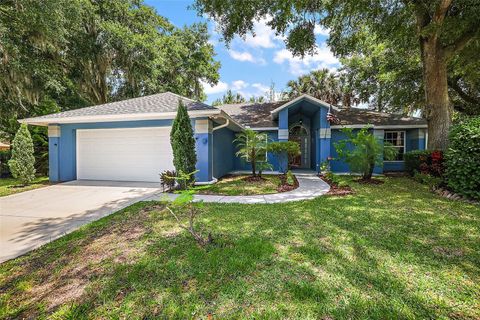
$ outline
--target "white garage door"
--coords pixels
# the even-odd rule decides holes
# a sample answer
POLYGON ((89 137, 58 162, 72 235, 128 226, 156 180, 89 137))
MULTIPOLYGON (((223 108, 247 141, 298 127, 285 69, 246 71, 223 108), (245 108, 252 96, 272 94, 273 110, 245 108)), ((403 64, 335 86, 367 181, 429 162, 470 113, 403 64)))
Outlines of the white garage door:
POLYGON ((159 182, 159 174, 164 170, 173 170, 173 158, 169 135, 172 127, 153 127, 149 128, 107 129, 77 129, 77 148, 76 152, 77 170, 77 179, 94 180, 137 181, 159 182))

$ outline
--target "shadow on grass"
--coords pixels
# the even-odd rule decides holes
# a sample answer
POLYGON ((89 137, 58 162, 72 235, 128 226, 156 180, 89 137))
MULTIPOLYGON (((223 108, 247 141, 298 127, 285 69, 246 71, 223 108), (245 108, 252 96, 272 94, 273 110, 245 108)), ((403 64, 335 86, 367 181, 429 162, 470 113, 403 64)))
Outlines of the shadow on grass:
MULTIPOLYGON (((362 318, 378 319, 449 318, 478 318, 479 299, 476 294, 480 280, 479 259, 480 235, 480 215, 477 207, 448 201, 430 194, 420 185, 399 179, 387 179, 384 185, 357 187, 355 196, 339 197, 321 197, 312 201, 265 205, 205 204, 207 212, 201 219, 206 229, 212 230, 217 243, 203 251, 184 231, 176 230, 171 218, 166 213, 142 214, 158 205, 154 203, 137 204, 111 218, 100 220, 86 230, 81 230, 49 245, 49 250, 39 250, 37 260, 25 257, 26 265, 11 263, 16 268, 26 267, 22 274, 39 273, 35 268, 61 270, 62 264, 76 265, 70 261, 98 240, 112 233, 116 236, 100 244, 116 242, 121 252, 127 251, 130 242, 135 242, 136 251, 119 261, 113 256, 101 263, 93 263, 91 268, 100 272, 90 274, 88 285, 81 295, 45 313, 55 312, 55 316, 77 318, 205 318, 210 314, 219 318, 362 318), (144 225, 145 232, 130 241, 121 240, 136 223, 144 225), (459 254, 444 254, 451 252, 435 248, 458 249, 459 254)), ((13 287, 20 277, 12 277, 2 288, 13 287)), ((48 293, 57 294, 57 288, 48 293)))

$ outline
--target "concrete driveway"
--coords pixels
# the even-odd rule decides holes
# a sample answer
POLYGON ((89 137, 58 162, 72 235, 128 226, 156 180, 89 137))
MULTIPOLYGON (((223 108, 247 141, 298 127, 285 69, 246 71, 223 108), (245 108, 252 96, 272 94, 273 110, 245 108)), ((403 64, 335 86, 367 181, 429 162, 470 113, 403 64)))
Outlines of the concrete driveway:
POLYGON ((55 185, 0 198, 0 262, 16 257, 68 233, 87 223, 101 218, 134 203, 151 197, 160 192, 159 183, 95 181, 83 181, 79 180, 55 185))

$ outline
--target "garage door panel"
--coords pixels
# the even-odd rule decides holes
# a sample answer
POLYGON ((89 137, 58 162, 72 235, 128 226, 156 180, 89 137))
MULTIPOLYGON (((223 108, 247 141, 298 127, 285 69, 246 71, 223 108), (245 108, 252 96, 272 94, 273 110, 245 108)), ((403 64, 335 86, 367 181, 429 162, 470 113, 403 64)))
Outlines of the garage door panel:
POLYGON ((170 127, 157 127, 153 128, 104 129, 77 130, 77 179, 91 180, 143 181, 159 182, 159 172, 173 169, 173 158, 170 143, 170 127))

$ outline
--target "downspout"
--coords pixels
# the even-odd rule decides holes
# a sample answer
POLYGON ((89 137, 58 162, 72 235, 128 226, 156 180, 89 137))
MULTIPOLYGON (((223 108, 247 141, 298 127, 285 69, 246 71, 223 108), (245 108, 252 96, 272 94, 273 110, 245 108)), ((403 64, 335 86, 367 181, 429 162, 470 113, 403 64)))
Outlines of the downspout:
POLYGON ((227 127, 230 123, 230 120, 225 118, 226 122, 223 124, 219 126, 215 127, 213 127, 212 132, 213 132, 220 129, 227 127))

